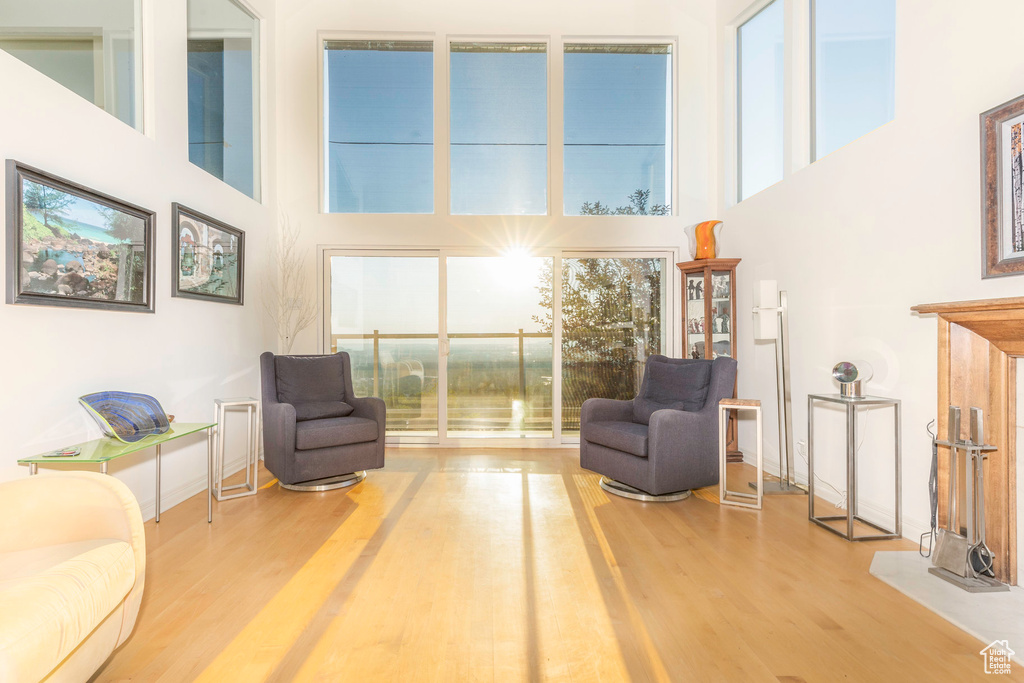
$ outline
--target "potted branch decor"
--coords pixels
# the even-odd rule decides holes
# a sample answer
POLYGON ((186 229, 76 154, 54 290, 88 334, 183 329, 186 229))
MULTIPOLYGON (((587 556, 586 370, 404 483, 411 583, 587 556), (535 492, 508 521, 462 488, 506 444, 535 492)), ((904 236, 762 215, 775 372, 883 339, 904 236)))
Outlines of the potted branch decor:
POLYGON ((300 231, 282 215, 276 243, 270 250, 266 277, 262 281, 264 310, 273 322, 277 331, 279 349, 282 354, 290 354, 296 335, 315 321, 317 313, 316 299, 309 295, 309 272, 305 266, 305 252, 299 248, 300 231))

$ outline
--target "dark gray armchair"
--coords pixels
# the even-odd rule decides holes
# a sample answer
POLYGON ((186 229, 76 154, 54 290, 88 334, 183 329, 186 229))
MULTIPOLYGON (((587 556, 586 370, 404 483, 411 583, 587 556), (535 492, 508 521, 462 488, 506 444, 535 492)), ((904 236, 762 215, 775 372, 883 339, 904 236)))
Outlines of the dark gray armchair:
POLYGON ((670 359, 660 354, 648 358, 638 396, 631 401, 594 398, 584 401, 581 413, 581 467, 604 475, 600 486, 611 493, 641 500, 678 500, 690 494, 688 490, 717 484, 719 479, 717 402, 733 395, 737 364, 733 358, 722 357, 712 360, 670 359))
POLYGON ((276 356, 269 351, 260 356, 261 370, 265 465, 285 489, 320 491, 352 485, 365 478, 365 470, 382 468, 384 464, 386 412, 384 402, 377 397, 358 398, 354 395, 349 354, 343 352, 327 355, 276 356))

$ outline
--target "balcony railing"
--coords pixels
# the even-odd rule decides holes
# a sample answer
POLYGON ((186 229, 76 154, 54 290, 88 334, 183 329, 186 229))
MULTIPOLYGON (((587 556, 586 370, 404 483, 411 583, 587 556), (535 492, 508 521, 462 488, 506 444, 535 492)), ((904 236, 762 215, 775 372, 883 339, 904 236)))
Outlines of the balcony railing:
MULTIPOLYGON (((373 396, 381 396, 381 364, 380 341, 385 340, 439 340, 439 334, 425 333, 398 334, 392 333, 382 333, 376 329, 372 333, 358 334, 335 334, 331 336, 331 350, 336 353, 339 340, 373 340, 373 396)), ((525 401, 527 393, 526 382, 525 339, 553 339, 551 332, 527 332, 520 329, 516 332, 480 333, 448 333, 447 339, 518 339, 518 375, 520 400, 525 401)))

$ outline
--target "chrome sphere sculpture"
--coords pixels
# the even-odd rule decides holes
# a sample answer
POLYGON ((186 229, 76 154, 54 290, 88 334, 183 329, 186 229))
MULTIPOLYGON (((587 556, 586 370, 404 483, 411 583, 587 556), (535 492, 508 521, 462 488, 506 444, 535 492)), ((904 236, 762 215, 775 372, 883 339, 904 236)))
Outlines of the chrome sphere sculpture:
POLYGON ((833 366, 832 376, 839 382, 842 396, 848 398, 859 398, 863 396, 862 389, 862 382, 866 381, 872 377, 871 366, 863 362, 858 365, 849 361, 842 361, 833 366))

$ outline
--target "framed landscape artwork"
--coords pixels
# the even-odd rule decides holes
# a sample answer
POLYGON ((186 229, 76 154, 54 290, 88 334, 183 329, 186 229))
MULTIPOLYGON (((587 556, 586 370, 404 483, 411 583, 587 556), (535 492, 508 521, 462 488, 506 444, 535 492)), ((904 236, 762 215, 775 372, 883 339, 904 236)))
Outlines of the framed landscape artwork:
POLYGON ((173 203, 172 208, 174 232, 172 282, 172 296, 198 299, 243 305, 244 247, 244 232, 177 203, 173 203))
POLYGON ((154 260, 153 240, 155 225, 155 213, 12 160, 7 160, 7 303, 64 306, 147 312, 154 312, 152 277, 154 260))
POLYGON ((1024 147, 1024 95, 981 114, 983 248, 983 278, 1024 273, 1024 147))

